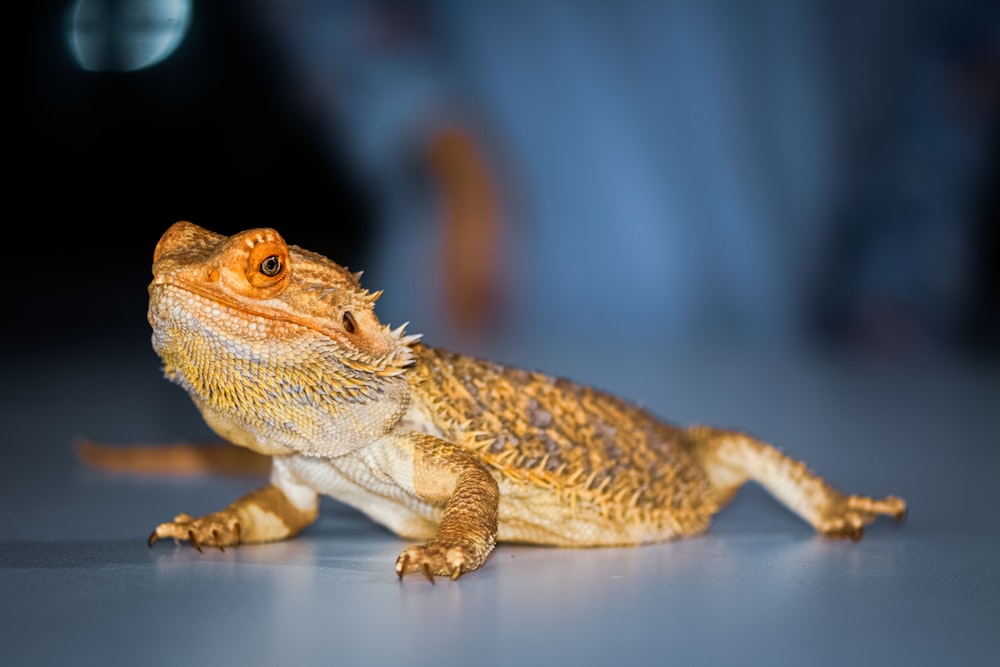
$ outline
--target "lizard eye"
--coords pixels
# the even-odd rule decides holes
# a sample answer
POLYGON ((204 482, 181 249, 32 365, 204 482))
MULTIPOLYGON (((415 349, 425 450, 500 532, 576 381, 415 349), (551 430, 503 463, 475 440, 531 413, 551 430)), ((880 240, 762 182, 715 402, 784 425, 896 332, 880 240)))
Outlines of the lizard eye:
POLYGON ((282 263, 280 258, 276 255, 271 255, 264 259, 260 264, 260 272, 269 277, 275 277, 282 269, 282 263))
POLYGON ((290 283, 294 267, 287 246, 283 240, 273 229, 253 229, 231 236, 218 260, 224 281, 233 290, 245 296, 261 299, 269 299, 278 296, 290 283))
POLYGON ((356 322, 353 316, 349 311, 345 311, 344 313, 342 322, 345 330, 348 334, 354 334, 357 328, 356 322))

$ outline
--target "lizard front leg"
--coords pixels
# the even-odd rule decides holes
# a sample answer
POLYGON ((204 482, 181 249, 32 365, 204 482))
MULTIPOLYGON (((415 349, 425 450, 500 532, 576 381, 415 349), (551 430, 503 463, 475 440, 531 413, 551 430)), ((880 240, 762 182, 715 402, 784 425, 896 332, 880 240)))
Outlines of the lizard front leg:
POLYGON ((410 546, 398 557, 395 568, 399 578, 410 572, 422 572, 433 582, 433 575, 447 576, 454 579, 481 566, 495 546, 497 534, 499 491, 497 482, 479 460, 466 450, 436 437, 420 433, 410 433, 403 436, 412 447, 413 461, 413 489, 417 496, 431 504, 444 504, 443 514, 434 537, 427 544, 410 546))
POLYGON ((147 540, 151 548, 161 537, 185 540, 200 551, 203 545, 221 548, 245 544, 275 541, 295 536, 318 517, 318 495, 315 490, 298 482, 286 467, 282 459, 276 457, 273 463, 270 484, 241 497, 220 511, 197 518, 184 514, 177 515, 173 521, 159 524, 147 540))

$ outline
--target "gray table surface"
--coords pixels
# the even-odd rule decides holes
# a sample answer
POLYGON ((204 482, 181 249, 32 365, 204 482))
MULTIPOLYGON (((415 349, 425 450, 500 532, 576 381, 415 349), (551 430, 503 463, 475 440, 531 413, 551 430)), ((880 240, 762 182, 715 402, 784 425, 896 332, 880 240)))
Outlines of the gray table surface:
POLYGON ((501 545, 481 570, 457 581, 396 580, 392 562, 406 543, 347 506, 325 499, 320 520, 295 541, 204 553, 165 542, 149 550, 144 541, 154 524, 183 510, 195 514, 216 510, 258 483, 248 479, 134 477, 91 471, 74 462, 69 446, 78 435, 120 444, 207 437, 208 433, 183 391, 162 379, 156 358, 143 341, 103 346, 69 346, 29 358, 4 359, 2 402, 4 428, 0 482, 0 665, 124 664, 549 665, 754 664, 997 664, 1000 653, 1000 453, 1000 370, 969 361, 938 359, 910 361, 835 357, 788 351, 592 350, 529 344, 498 351, 505 359, 611 389, 672 420, 744 427, 798 456, 841 488, 860 493, 903 495, 911 514, 903 526, 880 520, 858 544, 821 539, 757 487, 747 486, 703 536, 679 542, 626 549, 569 550, 501 545))

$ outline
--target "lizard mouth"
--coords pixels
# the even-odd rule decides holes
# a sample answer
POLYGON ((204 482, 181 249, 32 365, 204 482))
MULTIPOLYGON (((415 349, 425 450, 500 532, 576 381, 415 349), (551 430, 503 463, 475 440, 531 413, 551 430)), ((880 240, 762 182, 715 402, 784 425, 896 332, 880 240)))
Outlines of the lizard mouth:
POLYGON ((335 337, 327 327, 319 325, 314 321, 293 314, 283 309, 266 305, 262 302, 250 303, 246 300, 239 300, 215 290, 184 280, 180 280, 166 276, 157 276, 147 288, 150 296, 149 317, 153 317, 154 310, 166 305, 166 311, 161 313, 164 320, 197 316, 195 312, 221 313, 225 311, 232 314, 233 319, 251 320, 257 318, 299 326, 315 331, 330 338, 335 337), (173 292, 181 293, 193 296, 203 303, 200 307, 183 306, 169 295, 173 292), (173 302, 168 305, 162 302, 173 302))
POLYGON ((236 298, 213 289, 208 285, 202 285, 174 276, 162 275, 155 277, 148 287, 149 297, 147 319, 154 330, 154 339, 166 338, 160 331, 172 325, 201 329, 208 335, 229 331, 233 335, 260 339, 294 335, 293 330, 310 331, 336 344, 342 361, 357 369, 385 376, 397 375, 413 361, 410 345, 419 339, 420 335, 403 335, 404 325, 394 330, 385 327, 380 333, 383 349, 372 346, 358 346, 358 340, 368 344, 368 339, 347 334, 337 325, 298 315, 287 310, 288 306, 281 300, 256 301, 236 298), (274 324, 287 326, 285 331, 274 330, 274 324))

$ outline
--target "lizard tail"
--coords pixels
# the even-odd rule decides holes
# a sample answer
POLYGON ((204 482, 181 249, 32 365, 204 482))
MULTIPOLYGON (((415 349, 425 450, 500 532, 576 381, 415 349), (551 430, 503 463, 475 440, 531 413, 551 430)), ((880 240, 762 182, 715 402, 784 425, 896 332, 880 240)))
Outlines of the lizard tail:
POLYGON ((114 446, 95 442, 85 439, 78 439, 74 445, 73 451, 78 461, 96 470, 134 474, 181 476, 216 474, 236 476, 266 476, 272 467, 270 458, 247 449, 224 443, 205 445, 182 443, 155 445, 114 446))

